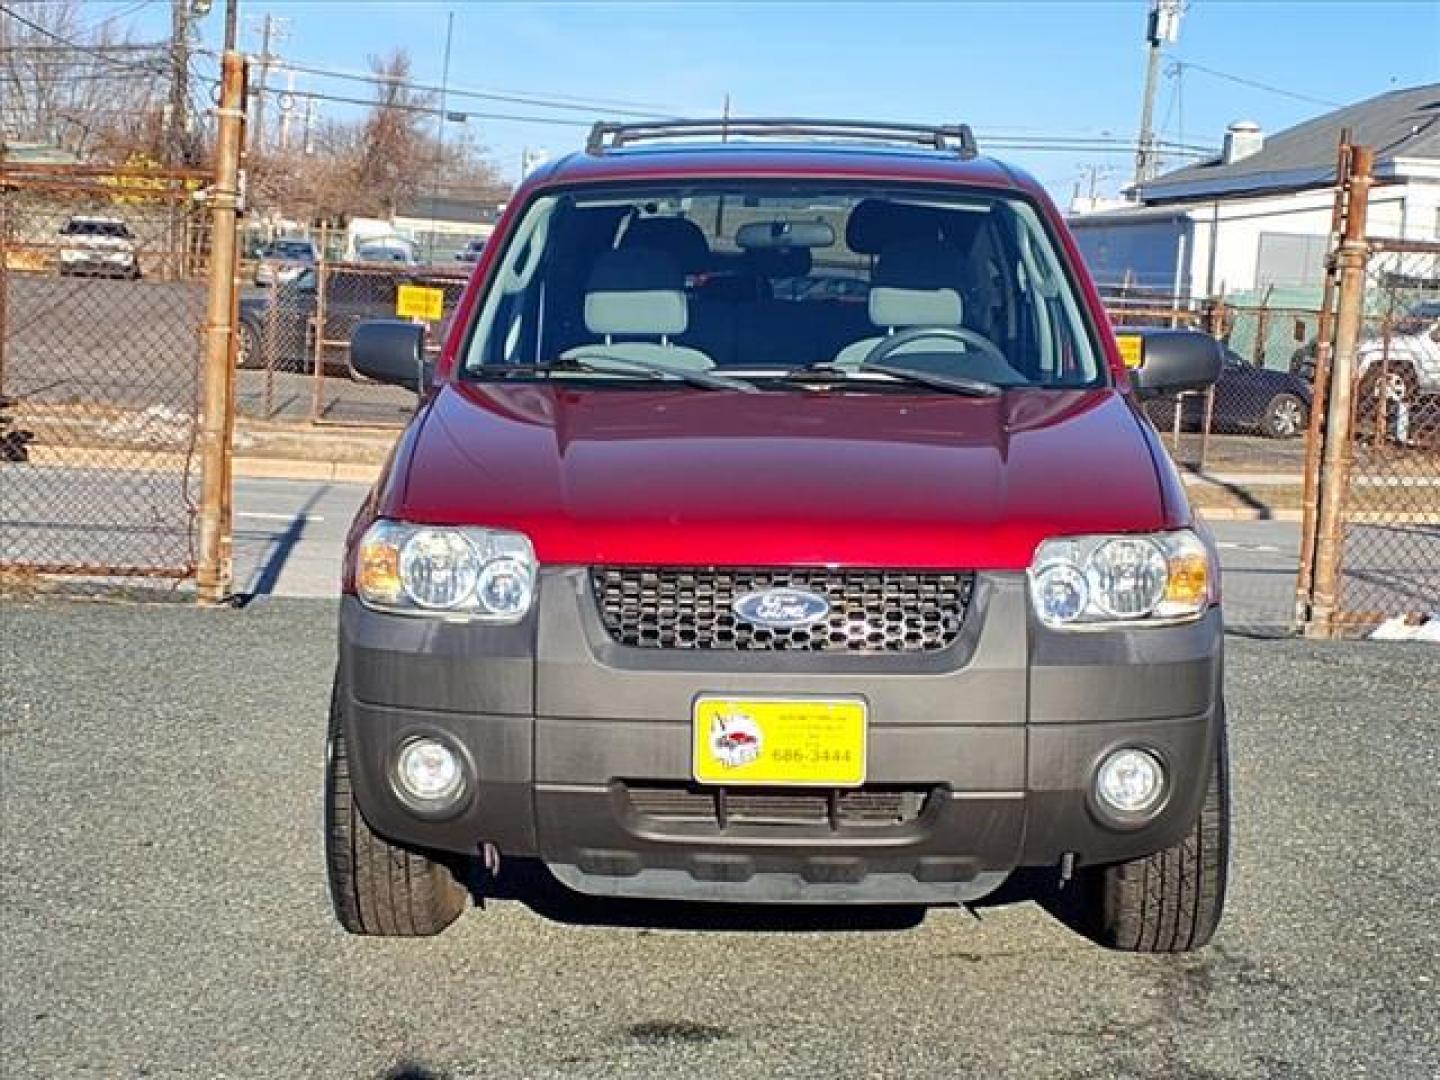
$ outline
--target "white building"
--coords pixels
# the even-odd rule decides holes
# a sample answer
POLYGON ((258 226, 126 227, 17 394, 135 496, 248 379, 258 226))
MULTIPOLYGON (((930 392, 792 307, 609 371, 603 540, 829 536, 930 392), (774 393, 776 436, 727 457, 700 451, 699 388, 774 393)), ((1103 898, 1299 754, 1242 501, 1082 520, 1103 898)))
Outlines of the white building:
POLYGON ((1352 142, 1374 148, 1376 184, 1371 193, 1368 228, 1371 237, 1440 240, 1440 83, 1387 93, 1322 116, 1267 138, 1253 122, 1231 124, 1220 157, 1165 174, 1141 188, 1138 205, 1071 215, 1069 222, 1097 282, 1107 290, 1123 286, 1187 298, 1278 289, 1319 291, 1329 240, 1337 151, 1341 129, 1350 128, 1352 142))

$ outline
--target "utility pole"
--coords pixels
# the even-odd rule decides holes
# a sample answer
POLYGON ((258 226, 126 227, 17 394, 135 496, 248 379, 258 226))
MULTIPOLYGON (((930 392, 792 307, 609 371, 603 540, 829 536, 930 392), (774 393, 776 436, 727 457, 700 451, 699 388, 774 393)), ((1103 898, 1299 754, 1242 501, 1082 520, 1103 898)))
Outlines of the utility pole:
POLYGON ((263 153, 265 145, 265 130, 264 125, 265 103, 272 62, 276 59, 272 52, 272 48, 277 38, 282 35, 281 20, 267 12, 261 19, 261 48, 258 56, 259 68, 259 78, 256 92, 253 119, 254 129, 250 147, 257 155, 263 153))
POLYGON ((309 155, 314 154, 313 131, 315 116, 315 97, 307 98, 303 123, 303 129, 302 149, 304 154, 309 155))
POLYGON ((1183 0, 1152 0, 1147 20, 1146 39, 1148 47, 1147 67, 1134 177, 1134 185, 1138 188, 1155 177, 1157 160, 1153 127, 1154 107, 1163 48, 1177 40, 1183 0))
POLYGON ((281 105, 280 148, 282 152, 288 152, 290 144, 290 136, 294 106, 295 74, 294 69, 287 71, 287 89, 281 105))
POLYGON ((172 169, 185 165, 187 136, 188 74, 189 0, 171 0, 172 14, 172 33, 170 53, 171 66, 169 118, 166 142, 166 162, 172 169))
POLYGON ((438 225, 436 208, 441 189, 444 164, 445 132, 448 89, 453 31, 454 11, 447 14, 447 29, 445 38, 436 137, 436 154, 432 184, 432 199, 430 207, 430 217, 427 258, 434 263, 436 235, 438 225))

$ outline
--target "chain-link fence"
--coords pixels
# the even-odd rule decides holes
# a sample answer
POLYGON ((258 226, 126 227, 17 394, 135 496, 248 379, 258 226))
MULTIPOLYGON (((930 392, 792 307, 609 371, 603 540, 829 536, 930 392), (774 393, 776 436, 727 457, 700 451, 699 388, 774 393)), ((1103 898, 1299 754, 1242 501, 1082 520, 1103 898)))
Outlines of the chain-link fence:
POLYGON ((238 405, 241 415, 260 419, 337 425, 402 426, 414 412, 415 396, 407 390, 373 383, 354 371, 349 358, 349 341, 356 326, 364 320, 396 317, 400 289, 404 286, 439 291, 443 317, 430 325, 429 347, 438 350, 447 320, 465 286, 468 268, 421 268, 405 265, 344 263, 323 261, 313 266, 298 266, 262 287, 247 288, 240 299, 238 405))
POLYGON ((195 173, 109 170, 100 167, 8 166, 0 170, 0 518, 0 565, 9 568, 102 575, 189 576, 196 566, 192 532, 197 467, 194 452, 209 235, 204 203, 194 197, 207 179, 195 173))
POLYGON ((1351 454, 1343 506, 1343 552, 1337 623, 1348 629, 1364 629, 1392 616, 1440 616, 1440 244, 1402 244, 1403 250, 1386 250, 1386 241, 1378 241, 1367 265, 1362 327, 1356 353, 1351 454))
POLYGON ((1267 302, 1208 300, 1176 305, 1162 299, 1112 296, 1105 302, 1114 327, 1168 327, 1205 330, 1226 345, 1226 363, 1213 390, 1151 399, 1144 408, 1177 463, 1196 469, 1245 469, 1273 473, 1298 472, 1303 458, 1303 444, 1312 405, 1313 353, 1319 312, 1311 308, 1267 306, 1267 302), (1297 356, 1310 355, 1310 367, 1300 367, 1297 356))

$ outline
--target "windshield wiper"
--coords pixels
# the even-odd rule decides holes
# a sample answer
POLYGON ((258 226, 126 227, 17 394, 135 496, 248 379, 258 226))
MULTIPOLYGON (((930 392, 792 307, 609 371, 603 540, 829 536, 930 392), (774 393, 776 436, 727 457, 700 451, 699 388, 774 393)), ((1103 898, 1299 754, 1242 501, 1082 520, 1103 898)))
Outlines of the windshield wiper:
POLYGON ((946 375, 887 365, 864 365, 857 369, 841 367, 829 361, 822 361, 792 369, 784 374, 783 378, 800 382, 812 375, 828 377, 839 376, 843 381, 862 380, 865 374, 878 374, 898 381, 965 396, 992 398, 1002 396, 1005 388, 996 383, 960 375, 946 375))
POLYGON ((538 364, 529 363, 521 364, 496 363, 476 365, 466 368, 466 375, 485 378, 516 376, 553 376, 567 372, 584 371, 628 377, 645 377, 661 379, 673 379, 704 388, 730 390, 748 393, 759 392, 759 388, 747 381, 704 371, 687 369, 618 357, 592 353, 538 364))
POLYGON ((680 367, 651 361, 645 361, 588 349, 541 366, 541 370, 562 371, 568 368, 604 374, 643 376, 665 379, 673 379, 704 388, 752 393, 760 391, 755 385, 747 381, 707 371, 680 367))

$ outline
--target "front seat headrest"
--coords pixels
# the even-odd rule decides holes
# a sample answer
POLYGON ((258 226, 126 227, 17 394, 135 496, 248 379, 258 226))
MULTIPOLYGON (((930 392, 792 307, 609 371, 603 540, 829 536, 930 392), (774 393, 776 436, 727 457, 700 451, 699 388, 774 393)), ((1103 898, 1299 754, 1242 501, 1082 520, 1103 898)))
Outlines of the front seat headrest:
POLYGON ((666 253, 674 260, 683 274, 695 274, 709 267, 711 253, 703 231, 693 222, 686 218, 671 216, 632 219, 620 240, 618 249, 645 248, 666 253))
POLYGON ((684 286, 684 275, 672 257, 663 251, 638 247, 608 251, 597 258, 588 279, 584 304, 585 327, 593 334, 660 336, 682 334, 688 326, 688 309, 684 286))
POLYGON ((958 253, 954 248, 935 241, 912 241, 887 247, 880 255, 874 272, 868 301, 870 319, 876 326, 895 327, 936 326, 960 326, 963 321, 963 304, 955 282, 958 253))

